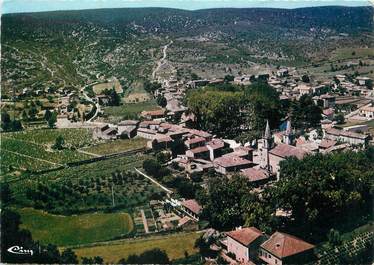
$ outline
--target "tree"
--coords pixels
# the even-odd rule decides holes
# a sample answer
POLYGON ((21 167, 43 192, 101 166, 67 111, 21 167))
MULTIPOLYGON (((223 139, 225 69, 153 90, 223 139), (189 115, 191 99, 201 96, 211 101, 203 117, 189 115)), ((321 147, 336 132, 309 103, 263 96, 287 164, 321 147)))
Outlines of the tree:
POLYGON ((49 121, 52 116, 52 113, 48 108, 45 113, 44 118, 46 121, 49 121))
POLYGON ((310 95, 304 95, 300 97, 299 101, 292 101, 290 109, 290 114, 292 121, 294 127, 299 129, 314 128, 319 127, 322 116, 322 110, 319 106, 315 105, 313 100, 310 95))
POLYGON ((239 176, 235 176, 230 179, 226 177, 217 177, 208 180, 208 189, 207 193, 200 193, 197 199, 203 204, 203 216, 209 220, 213 228, 221 230, 228 230, 243 225, 245 220, 244 219, 245 209, 243 206, 246 196, 251 196, 249 182, 243 177, 239 176))
POLYGON ((339 231, 338 231, 334 229, 330 229, 330 230, 327 236, 329 244, 334 247, 338 246, 342 244, 342 239, 340 234, 339 231))
POLYGON ((117 263, 122 264, 169 264, 170 262, 169 258, 165 251, 158 249, 160 248, 156 248, 154 249, 148 250, 144 252, 139 255, 134 255, 136 254, 129 255, 127 259, 123 258, 117 263))
POLYGON ((28 113, 31 120, 35 120, 36 116, 36 115, 38 112, 37 108, 34 106, 32 106, 29 111, 29 113, 28 113))
POLYGON ((57 121, 57 113, 55 112, 53 112, 50 117, 48 121, 48 125, 50 128, 54 128, 57 121))
POLYGON ((91 258, 93 257, 82 257, 82 264, 103 264, 104 262, 103 258, 99 256, 94 256, 96 257, 91 258))
POLYGON ((226 83, 234 81, 234 76, 232 75, 225 75, 224 80, 225 84, 226 83))
POLYGON ((309 76, 305 74, 305 75, 302 76, 302 82, 307 83, 311 82, 310 81, 310 80, 309 76))
POLYGON ((62 252, 61 257, 60 263, 65 264, 78 264, 78 260, 76 255, 69 247, 62 252))
POLYGON ((63 137, 63 136, 60 135, 56 138, 55 143, 52 147, 53 149, 62 150, 64 147, 65 141, 63 137))
POLYGON ((340 113, 338 113, 335 118, 335 120, 337 123, 338 124, 342 124, 346 121, 345 120, 344 114, 340 113))
POLYGON ((8 183, 5 182, 1 184, 1 192, 0 190, 1 201, 3 205, 4 206, 8 205, 13 199, 13 193, 10 188, 8 183))
POLYGON ((201 78, 195 73, 191 73, 191 79, 194 80, 198 80, 201 78))
POLYGON ((161 95, 160 94, 157 98, 157 104, 162 107, 164 107, 162 108, 166 107, 167 103, 167 101, 165 97, 161 95))
POLYGON ((262 133, 265 128, 265 123, 264 121, 268 120, 271 128, 275 128, 278 127, 281 117, 281 116, 285 115, 281 112, 281 105, 279 97, 279 93, 273 88, 267 84, 259 82, 261 83, 255 83, 246 88, 245 93, 246 102, 245 107, 247 111, 247 122, 249 127, 253 131, 261 132, 262 133))
POLYGON ((162 85, 160 83, 156 82, 151 82, 148 80, 147 79, 144 83, 144 89, 149 93, 153 95, 155 92, 156 91, 162 87, 162 85))
POLYGON ((119 106, 121 103, 121 98, 118 94, 114 88, 111 91, 110 95, 111 99, 111 104, 114 106, 119 106))
POLYGON ((177 138, 177 139, 172 142, 171 141, 170 148, 172 152, 172 156, 175 157, 180 154, 184 154, 186 150, 186 147, 182 139, 177 138))
POLYGON ((332 227, 341 226, 346 222, 357 222, 358 219, 372 211, 372 200, 373 192, 371 183, 374 178, 374 148, 371 147, 366 150, 358 152, 348 151, 343 153, 321 154, 312 155, 300 160, 294 158, 288 158, 280 163, 280 180, 276 183, 272 192, 274 199, 281 208, 292 211, 293 224, 292 227, 305 235, 311 236, 316 240, 320 240, 324 239, 327 233, 332 227))

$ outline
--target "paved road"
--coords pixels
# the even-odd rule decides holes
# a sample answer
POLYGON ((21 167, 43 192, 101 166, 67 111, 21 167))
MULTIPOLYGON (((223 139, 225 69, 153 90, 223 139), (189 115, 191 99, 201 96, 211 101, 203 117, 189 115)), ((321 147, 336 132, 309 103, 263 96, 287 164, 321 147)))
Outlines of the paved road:
POLYGON ((174 192, 170 190, 152 178, 148 176, 136 168, 134 168, 136 172, 150 180, 164 190, 168 193, 170 193, 170 194, 174 192))

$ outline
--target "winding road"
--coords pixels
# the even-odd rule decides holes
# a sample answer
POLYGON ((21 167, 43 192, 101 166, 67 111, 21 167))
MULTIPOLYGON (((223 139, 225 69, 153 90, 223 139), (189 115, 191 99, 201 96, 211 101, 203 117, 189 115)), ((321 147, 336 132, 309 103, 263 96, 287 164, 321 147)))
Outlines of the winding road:
POLYGON ((157 66, 156 68, 152 73, 152 78, 155 79, 156 74, 159 70, 161 67, 165 62, 167 55, 167 50, 168 46, 172 44, 174 42, 172 41, 171 41, 163 47, 163 57, 157 62, 157 66))

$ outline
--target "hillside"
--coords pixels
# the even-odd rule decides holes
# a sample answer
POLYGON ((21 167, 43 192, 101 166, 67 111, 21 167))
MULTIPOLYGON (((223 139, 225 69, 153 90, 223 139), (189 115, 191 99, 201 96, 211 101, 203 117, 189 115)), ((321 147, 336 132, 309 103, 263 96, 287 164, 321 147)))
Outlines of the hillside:
POLYGON ((17 92, 24 88, 42 89, 47 86, 53 89, 78 87, 89 82, 116 77, 124 87, 141 78, 149 78, 157 60, 162 56, 161 47, 171 39, 177 40, 170 50, 170 60, 176 63, 202 63, 233 64, 253 62, 284 64, 304 64, 316 58, 322 58, 337 47, 354 46, 372 47, 372 39, 366 35, 373 33, 373 7, 337 7, 336 6, 294 9, 276 9, 254 8, 235 9, 231 8, 190 11, 164 8, 134 8, 84 10, 13 14, 2 15, 2 84, 5 94, 15 87, 17 92))

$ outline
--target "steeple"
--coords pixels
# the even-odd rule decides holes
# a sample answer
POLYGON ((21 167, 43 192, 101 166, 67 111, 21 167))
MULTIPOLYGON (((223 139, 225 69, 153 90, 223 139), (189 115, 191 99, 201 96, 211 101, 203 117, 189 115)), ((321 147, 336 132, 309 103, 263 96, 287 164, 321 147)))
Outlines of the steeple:
POLYGON ((287 144, 288 145, 292 145, 292 128, 290 119, 288 119, 285 132, 283 134, 283 143, 287 144))
POLYGON ((264 139, 271 139, 271 134, 270 130, 269 121, 267 120, 265 132, 264 137, 264 139))

